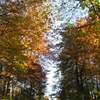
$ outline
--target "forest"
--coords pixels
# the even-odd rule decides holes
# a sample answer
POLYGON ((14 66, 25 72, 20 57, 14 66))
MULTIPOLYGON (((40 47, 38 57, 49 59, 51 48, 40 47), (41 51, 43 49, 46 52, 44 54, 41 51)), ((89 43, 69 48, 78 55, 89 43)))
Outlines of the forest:
POLYGON ((100 32, 100 0, 0 0, 0 100, 100 100, 100 32))

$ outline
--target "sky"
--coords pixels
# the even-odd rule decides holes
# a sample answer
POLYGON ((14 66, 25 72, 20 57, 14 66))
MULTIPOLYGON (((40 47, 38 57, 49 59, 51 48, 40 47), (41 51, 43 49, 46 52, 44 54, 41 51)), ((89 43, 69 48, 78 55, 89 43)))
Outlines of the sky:
MULTIPOLYGON (((72 0, 48 0, 48 3, 52 5, 52 14, 50 16, 52 23, 52 28, 50 32, 48 33, 47 38, 52 46, 52 47, 53 48, 49 49, 55 53, 52 55, 46 56, 42 56, 41 61, 42 64, 45 69, 49 70, 49 72, 47 74, 47 85, 45 95, 47 96, 51 96, 49 95, 55 94, 60 90, 59 86, 60 84, 59 80, 61 79, 61 72, 59 71, 57 73, 57 69, 58 71, 59 69, 58 64, 61 63, 57 61, 58 55, 61 51, 61 48, 58 46, 56 45, 62 42, 62 38, 60 34, 60 33, 66 26, 70 24, 74 24, 80 17, 83 17, 88 16, 88 9, 84 9, 84 10, 80 7, 78 1, 72 0)), ((54 100, 54 98, 52 99, 54 100)))

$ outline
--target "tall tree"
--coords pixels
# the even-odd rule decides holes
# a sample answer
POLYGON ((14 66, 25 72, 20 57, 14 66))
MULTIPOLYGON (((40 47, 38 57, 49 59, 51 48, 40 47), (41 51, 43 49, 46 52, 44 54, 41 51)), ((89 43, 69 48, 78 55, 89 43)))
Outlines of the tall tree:
POLYGON ((89 17, 85 18, 82 18, 78 20, 75 26, 68 26, 66 31, 62 35, 64 43, 63 41, 64 50, 63 48, 61 55, 60 53, 60 58, 61 62, 60 67, 62 74, 61 88, 60 95, 61 100, 68 100, 66 99, 73 100, 99 100, 100 98, 100 93, 99 95, 100 89, 100 83, 99 85, 100 79, 99 80, 100 74, 100 70, 99 66, 100 66, 99 60, 100 50, 100 34, 99 36, 100 31, 99 26, 100 28, 100 19, 99 10, 99 6, 98 2, 94 1, 86 0, 80 2, 83 4, 87 4, 85 6, 87 7, 88 5, 89 9, 89 17), (94 10, 95 7, 95 12, 94 10), (94 4, 94 8, 93 6, 94 4))
MULTIPOLYGON (((41 94, 45 79, 45 72, 43 72, 42 67, 39 65, 38 56, 39 53, 43 53, 42 54, 46 52, 48 48, 47 44, 45 43, 46 41, 44 37, 45 33, 47 32, 50 27, 49 26, 50 21, 47 16, 48 11, 47 10, 43 4, 41 0, 41 2, 29 0, 24 1, 18 0, 12 1, 14 0, 5 0, 5 2, 1 2, 0 7, 1 10, 0 15, 0 51, 1 49, 0 58, 0 77, 1 81, 0 90, 0 98, 3 98, 10 95, 12 98, 14 92, 18 92, 15 90, 15 86, 17 89, 18 85, 22 88, 18 93, 23 94, 24 92, 23 100, 25 97, 25 90, 27 93, 28 86, 29 88, 28 93, 30 94, 30 98, 33 99, 33 97, 37 92, 37 94, 41 94), (24 85, 24 89, 23 87, 24 85)), ((21 100, 22 97, 18 97, 17 100, 21 100)))

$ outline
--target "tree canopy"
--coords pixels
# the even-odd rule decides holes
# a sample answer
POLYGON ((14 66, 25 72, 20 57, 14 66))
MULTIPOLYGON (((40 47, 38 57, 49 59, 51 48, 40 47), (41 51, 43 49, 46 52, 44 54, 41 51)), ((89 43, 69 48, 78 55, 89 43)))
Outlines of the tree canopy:
POLYGON ((41 2, 36 0, 37 1, 31 0, 14 0, 16 1, 10 0, 5 0, 3 3, 1 0, 0 5, 0 10, 1 8, 0 15, 0 52, 1 50, 0 57, 0 99, 4 99, 7 98, 11 100, 11 99, 16 98, 13 100, 23 100, 21 99, 28 100, 33 99, 33 98, 36 94, 40 95, 43 93, 42 90, 44 85, 45 79, 45 73, 39 63, 38 54, 41 54, 46 53, 49 47, 46 43, 45 34, 50 28, 49 23, 50 25, 50 20, 47 15, 48 11, 49 13, 48 7, 46 7, 44 6, 42 0, 41 2), (25 93, 27 94, 26 99, 25 98, 25 93), (20 95, 20 96, 17 95, 21 94, 20 95), (29 92, 28 90, 29 88, 29 92))
POLYGON ((81 6, 89 9, 89 16, 87 17, 81 18, 77 21, 75 25, 71 25, 66 28, 64 33, 62 33, 63 40, 63 44, 64 48, 62 51, 62 52, 59 57, 59 60, 61 60, 61 64, 59 65, 62 73, 61 91, 58 93, 61 100, 69 99, 70 100, 99 100, 100 98, 100 58, 100 16, 99 7, 100 3, 99 0, 92 0, 94 1, 88 0, 80 0, 80 2, 81 6))

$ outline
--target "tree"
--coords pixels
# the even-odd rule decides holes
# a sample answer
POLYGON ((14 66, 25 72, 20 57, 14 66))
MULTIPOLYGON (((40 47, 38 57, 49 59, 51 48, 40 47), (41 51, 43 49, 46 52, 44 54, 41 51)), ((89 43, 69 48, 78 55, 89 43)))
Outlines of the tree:
MULTIPOLYGON (((12 94, 17 91, 13 89, 16 87, 17 88, 20 86, 21 92, 19 90, 19 93, 23 94, 23 91, 28 91, 29 94, 30 92, 30 96, 33 98, 36 93, 39 94, 43 93, 42 92, 42 90, 45 80, 45 72, 43 72, 42 67, 39 65, 38 56, 39 53, 46 53, 49 47, 45 44, 46 41, 44 37, 45 33, 49 30, 50 27, 49 26, 50 21, 47 16, 48 11, 45 8, 45 6, 43 6, 42 2, 28 0, 24 1, 16 0, 18 1, 6 0, 5 2, 0 4, 1 9, 0 16, 0 51, 1 49, 0 58, 0 72, 1 90, 0 94, 1 98, 5 97, 10 95, 11 97, 15 94, 12 94), (27 86, 29 86, 29 91, 27 88, 27 86), (18 87, 18 83, 20 83, 20 84, 18 87), (24 86, 24 90, 23 89, 23 84, 24 86)), ((20 100, 21 98, 19 97, 18 99, 20 100)))
MULTIPOLYGON (((62 100, 68 99, 71 100, 99 100, 100 98, 99 90, 100 91, 99 85, 100 79, 99 80, 100 74, 100 70, 99 66, 100 66, 99 60, 100 50, 100 35, 99 37, 100 29, 99 30, 100 22, 100 16, 98 10, 99 8, 96 2, 92 1, 95 5, 96 13, 92 10, 94 9, 91 10, 91 5, 88 4, 89 7, 90 5, 89 12, 90 16, 86 18, 82 18, 79 20, 77 22, 75 26, 68 26, 66 31, 62 35, 64 43, 63 41, 64 50, 63 48, 61 55, 60 53, 60 56, 61 64, 59 65, 62 73, 61 90, 59 94, 61 99, 62 100)), ((81 3, 86 3, 89 1, 85 1, 81 3)))

